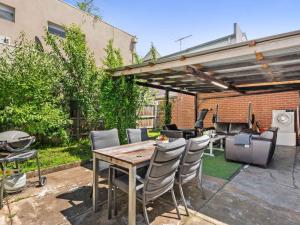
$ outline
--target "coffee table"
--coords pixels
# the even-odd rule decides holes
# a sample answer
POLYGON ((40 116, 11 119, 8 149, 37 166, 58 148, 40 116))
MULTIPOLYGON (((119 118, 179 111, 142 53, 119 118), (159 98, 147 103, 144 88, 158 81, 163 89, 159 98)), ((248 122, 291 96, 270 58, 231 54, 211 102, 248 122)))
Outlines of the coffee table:
POLYGON ((226 137, 225 135, 216 135, 216 136, 211 138, 210 140, 209 147, 209 153, 203 153, 206 155, 214 157, 215 155, 213 153, 213 144, 218 141, 220 141, 220 147, 223 151, 224 149, 224 141, 226 137))

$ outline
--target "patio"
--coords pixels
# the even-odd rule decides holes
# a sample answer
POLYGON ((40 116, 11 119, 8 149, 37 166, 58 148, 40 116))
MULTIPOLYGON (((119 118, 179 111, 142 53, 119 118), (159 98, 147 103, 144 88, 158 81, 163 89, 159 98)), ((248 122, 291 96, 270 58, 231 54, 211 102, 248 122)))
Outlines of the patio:
MULTIPOLYGON (((153 203, 149 211, 150 223, 155 224, 221 224, 225 223, 230 224, 300 224, 300 193, 299 189, 300 181, 300 159, 299 148, 285 147, 277 147, 273 161, 267 169, 250 166, 246 166, 232 179, 228 182, 218 178, 204 176, 204 187, 207 199, 202 201, 200 192, 193 183, 188 185, 184 190, 191 214, 190 218, 185 216, 184 209, 180 203, 181 222, 177 219, 175 210, 168 195, 163 196, 153 203)), ((9 199, 9 209, 6 205, 0 213, 0 224, 7 224, 113 224, 127 224, 127 195, 118 196, 119 214, 112 221, 107 221, 107 202, 103 202, 98 213, 93 213, 90 195, 91 191, 92 175, 91 165, 84 167, 78 167, 54 173, 48 175, 48 181, 47 185, 39 189, 32 184, 29 189, 9 199)), ((101 176, 100 183, 100 197, 102 201, 107 198, 107 189, 106 180, 101 176)), ((137 204, 137 224, 144 224, 142 209, 137 204)), ((178 189, 175 188, 178 197, 178 189)))

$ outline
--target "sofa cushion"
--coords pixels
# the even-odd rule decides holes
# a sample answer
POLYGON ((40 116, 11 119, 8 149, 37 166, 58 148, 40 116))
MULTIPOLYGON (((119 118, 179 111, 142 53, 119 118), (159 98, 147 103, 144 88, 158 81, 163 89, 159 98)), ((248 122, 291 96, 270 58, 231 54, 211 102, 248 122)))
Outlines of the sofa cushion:
POLYGON ((234 144, 237 145, 250 145, 251 139, 251 134, 241 133, 234 136, 234 144))
POLYGON ((215 129, 217 133, 226 134, 228 133, 229 125, 231 123, 222 122, 218 122, 214 124, 215 128, 215 129))
POLYGON ((246 123, 230 123, 229 128, 229 129, 228 133, 233 134, 237 134, 241 132, 243 130, 249 128, 248 124, 246 123))

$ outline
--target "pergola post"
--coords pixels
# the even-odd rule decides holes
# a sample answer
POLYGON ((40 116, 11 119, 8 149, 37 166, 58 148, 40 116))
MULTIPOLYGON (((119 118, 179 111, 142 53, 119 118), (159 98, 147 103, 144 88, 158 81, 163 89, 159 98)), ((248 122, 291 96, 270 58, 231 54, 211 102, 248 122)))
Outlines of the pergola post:
POLYGON ((165 93, 165 105, 167 106, 169 102, 169 90, 166 90, 165 93))
POLYGON ((195 123, 197 121, 198 113, 198 93, 196 93, 194 97, 194 105, 195 119, 195 123))

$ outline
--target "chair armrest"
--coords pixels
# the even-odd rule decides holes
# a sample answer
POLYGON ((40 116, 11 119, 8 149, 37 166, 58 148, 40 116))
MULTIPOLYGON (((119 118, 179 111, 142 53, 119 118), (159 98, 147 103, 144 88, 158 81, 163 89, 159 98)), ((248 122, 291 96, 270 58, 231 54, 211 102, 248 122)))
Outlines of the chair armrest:
POLYGON ((272 139, 267 138, 258 136, 252 136, 252 141, 263 141, 272 142, 272 139))

